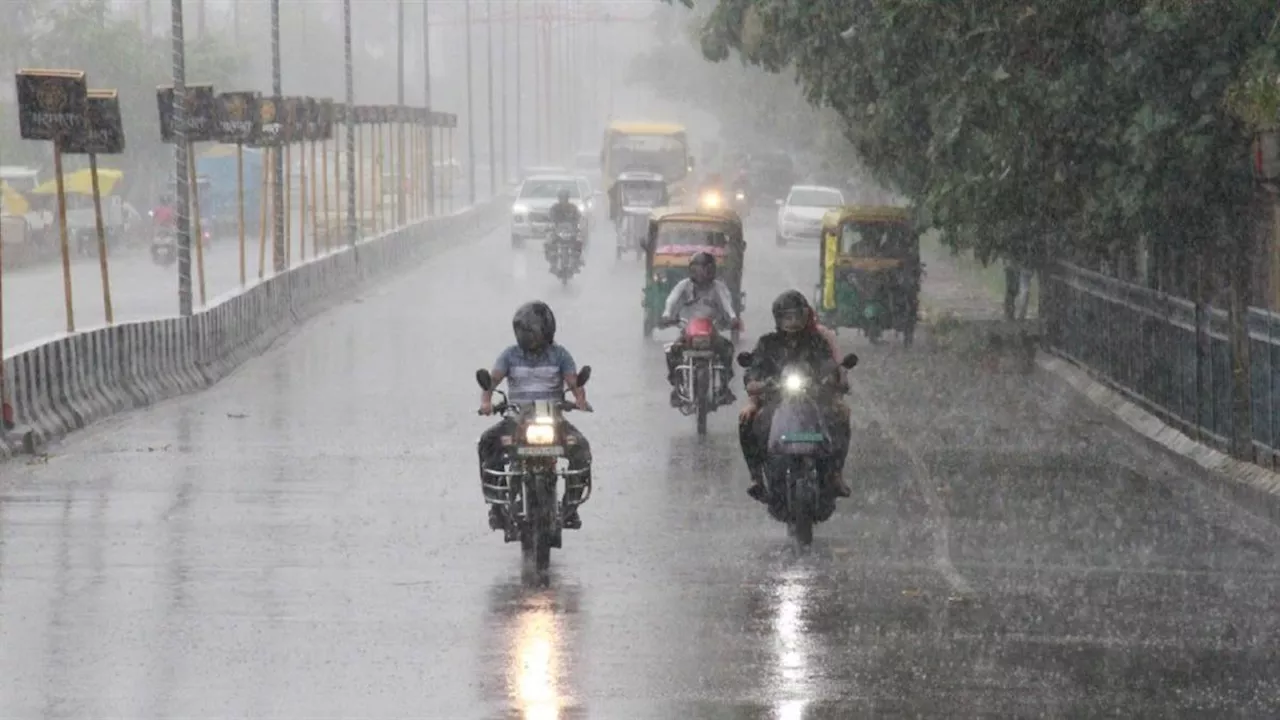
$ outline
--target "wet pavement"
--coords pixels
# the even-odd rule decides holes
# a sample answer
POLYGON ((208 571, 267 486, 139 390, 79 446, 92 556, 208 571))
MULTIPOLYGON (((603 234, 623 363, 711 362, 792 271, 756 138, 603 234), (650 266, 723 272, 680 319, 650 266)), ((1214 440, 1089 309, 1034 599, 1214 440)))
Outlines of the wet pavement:
MULTIPOLYGON (((504 229, 320 317, 210 391, 99 424, 67 440, 42 461, 4 465, 0 487, 0 717, 93 718, 606 718, 1093 717, 1275 717, 1280 627, 1274 612, 1280 530, 1217 498, 1213 485, 1189 467, 1151 452, 1084 403, 1022 376, 987 373, 927 352, 840 335, 864 360, 854 373, 855 439, 848 476, 855 489, 804 555, 747 495, 732 411, 717 412, 706 440, 668 404, 660 342, 641 338, 638 262, 613 259, 610 239, 597 236, 587 271, 565 290, 546 272, 538 245, 512 255, 504 229), (472 445, 490 420, 477 417, 473 374, 510 342, 510 312, 534 296, 554 304, 563 345, 596 371, 588 388, 596 413, 571 417, 593 442, 598 483, 580 531, 567 533, 545 587, 523 572, 518 549, 487 530, 472 445)), ((768 225, 755 225, 747 262, 748 334, 765 329, 768 299, 789 285, 809 290, 816 275, 816 247, 774 248, 768 225)))
MULTIPOLYGON (((62 267, 60 258, 22 268, 5 268, 3 281, 5 303, 4 350, 5 355, 65 334, 66 324, 62 267)), ((114 320, 119 323, 179 315, 176 264, 165 267, 151 262, 146 244, 116 246, 108 250, 108 267, 114 320)), ((240 283, 238 234, 215 237, 204 246, 205 296, 209 305, 259 282, 259 234, 252 232, 246 234, 246 285, 240 283)), ((97 258, 78 255, 72 252, 72 290, 74 315, 78 331, 106 325, 100 266, 97 258)), ((295 214, 292 234, 292 265, 315 256, 316 249, 310 232, 311 220, 308 214, 306 247, 299 226, 300 217, 295 214)), ((194 245, 192 252, 192 288, 194 308, 201 309, 194 245)), ((273 276, 270 241, 268 237, 264 277, 273 276)), ((465 205, 464 193, 458 192, 452 206, 455 210, 465 205)), ((386 218, 394 219, 388 209, 386 218)))

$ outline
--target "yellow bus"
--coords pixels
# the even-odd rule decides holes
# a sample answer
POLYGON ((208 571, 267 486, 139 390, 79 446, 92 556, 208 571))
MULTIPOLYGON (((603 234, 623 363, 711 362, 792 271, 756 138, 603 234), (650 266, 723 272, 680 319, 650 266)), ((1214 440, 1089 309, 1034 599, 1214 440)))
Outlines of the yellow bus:
POLYGON ((620 173, 631 171, 643 171, 661 174, 673 191, 683 187, 683 182, 692 172, 694 161, 689 149, 686 127, 678 124, 670 123, 614 122, 606 129, 601 154, 601 161, 604 185, 609 188, 620 173))

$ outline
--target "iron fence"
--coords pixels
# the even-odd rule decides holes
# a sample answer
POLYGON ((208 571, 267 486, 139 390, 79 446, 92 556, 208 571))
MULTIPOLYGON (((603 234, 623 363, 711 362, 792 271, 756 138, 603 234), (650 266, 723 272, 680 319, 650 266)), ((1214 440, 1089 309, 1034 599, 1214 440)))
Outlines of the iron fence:
MULTIPOLYGON (((1207 305, 1198 312, 1193 302, 1067 264, 1061 264, 1043 278, 1041 309, 1049 350, 1085 368, 1167 422, 1200 441, 1225 451, 1229 450, 1233 424, 1230 344, 1227 312, 1207 305)), ((1251 307, 1247 320, 1251 352, 1250 403, 1256 463, 1275 469, 1280 448, 1280 315, 1251 307)))

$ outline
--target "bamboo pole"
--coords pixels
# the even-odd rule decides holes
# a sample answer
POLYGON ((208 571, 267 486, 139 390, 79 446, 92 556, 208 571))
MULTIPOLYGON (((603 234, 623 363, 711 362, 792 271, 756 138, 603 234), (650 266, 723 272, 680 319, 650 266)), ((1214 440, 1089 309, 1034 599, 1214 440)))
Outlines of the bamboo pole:
POLYGON ((263 153, 263 163, 261 173, 262 182, 259 200, 260 215, 259 262, 258 275, 260 281, 265 278, 267 234, 271 195, 270 191, 274 173, 274 149, 267 147, 263 153))
POLYGON ((89 153, 92 191, 94 208, 101 281, 103 296, 105 322, 109 325, 114 324, 112 307, 105 227, 102 212, 97 157, 95 153, 89 153))

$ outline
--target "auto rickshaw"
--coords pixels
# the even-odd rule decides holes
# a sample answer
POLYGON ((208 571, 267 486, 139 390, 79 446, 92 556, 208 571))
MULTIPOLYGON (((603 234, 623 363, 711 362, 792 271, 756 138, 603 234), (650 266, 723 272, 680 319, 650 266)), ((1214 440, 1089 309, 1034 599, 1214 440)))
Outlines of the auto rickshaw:
POLYGON ((831 328, 856 328, 862 330, 873 343, 879 343, 884 330, 901 332, 904 346, 912 345, 918 317, 920 281, 922 270, 919 254, 919 234, 913 226, 907 209, 898 207, 847 206, 833 209, 824 214, 820 257, 820 279, 816 297, 821 322, 831 328))
MULTIPOLYGON (((701 251, 709 252, 717 258, 717 277, 725 282, 734 300, 736 313, 742 314, 745 295, 742 291, 743 264, 746 246, 741 218, 730 208, 665 207, 652 209, 644 248, 646 253, 645 280, 642 297, 644 335, 649 337, 657 326, 669 294, 677 283, 688 276, 688 262, 693 255, 701 251)), ((740 332, 735 329, 730 336, 735 345, 740 332)))
POLYGON ((610 209, 616 227, 616 257, 621 258, 624 253, 634 251, 638 259, 644 255, 644 242, 648 232, 649 216, 652 209, 667 205, 668 193, 666 182, 661 175, 647 172, 625 172, 620 174, 609 190, 610 209))

